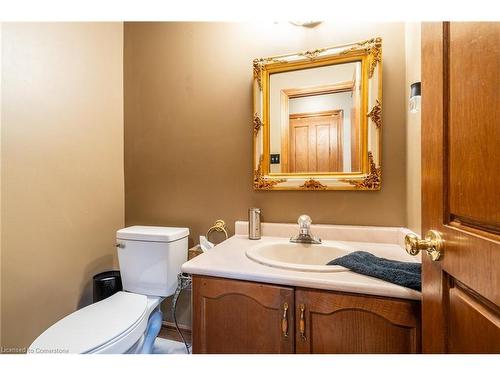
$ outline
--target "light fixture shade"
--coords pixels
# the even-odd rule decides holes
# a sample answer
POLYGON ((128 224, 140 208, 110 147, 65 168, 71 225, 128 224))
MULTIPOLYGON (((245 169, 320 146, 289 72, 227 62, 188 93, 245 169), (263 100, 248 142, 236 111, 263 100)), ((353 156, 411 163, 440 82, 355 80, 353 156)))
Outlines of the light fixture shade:
POLYGON ((292 24, 296 26, 306 27, 308 28, 312 28, 322 23, 324 21, 317 21, 312 20, 308 21, 288 21, 292 24))
POLYGON ((410 92, 409 107, 410 113, 416 113, 420 111, 421 103, 421 82, 414 82, 416 83, 411 84, 410 88, 411 88, 410 92))
POLYGON ((421 82, 416 82, 410 85, 411 88, 410 97, 411 98, 415 96, 421 96, 421 82))

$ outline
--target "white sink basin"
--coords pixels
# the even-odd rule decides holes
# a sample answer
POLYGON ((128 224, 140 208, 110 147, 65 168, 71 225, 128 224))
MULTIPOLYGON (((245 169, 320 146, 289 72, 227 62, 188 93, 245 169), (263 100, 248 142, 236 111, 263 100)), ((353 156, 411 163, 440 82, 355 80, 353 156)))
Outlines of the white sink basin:
POLYGON ((246 251, 247 257, 254 261, 268 266, 280 268, 311 272, 333 272, 346 271, 346 268, 339 266, 328 266, 327 263, 336 258, 341 257, 355 250, 336 242, 328 241, 328 244, 307 244, 284 242, 263 243, 254 246, 246 251))

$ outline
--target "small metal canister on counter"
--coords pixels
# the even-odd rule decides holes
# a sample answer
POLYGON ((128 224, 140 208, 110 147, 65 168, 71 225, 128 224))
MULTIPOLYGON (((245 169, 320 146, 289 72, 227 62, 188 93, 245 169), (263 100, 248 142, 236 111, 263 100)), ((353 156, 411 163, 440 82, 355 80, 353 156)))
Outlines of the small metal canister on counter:
POLYGON ((252 240, 259 240, 261 237, 261 212, 260 208, 250 208, 248 212, 248 219, 249 231, 248 238, 252 240))

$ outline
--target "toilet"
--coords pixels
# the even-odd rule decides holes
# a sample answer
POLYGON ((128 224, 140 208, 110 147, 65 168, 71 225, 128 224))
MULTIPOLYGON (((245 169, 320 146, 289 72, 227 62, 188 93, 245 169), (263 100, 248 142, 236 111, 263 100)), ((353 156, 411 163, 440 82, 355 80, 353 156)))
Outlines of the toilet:
POLYGON ((177 287, 177 277, 180 272, 181 266, 187 259, 189 228, 142 226, 131 226, 117 231, 117 251, 124 292, 123 290, 103 300, 82 308, 58 321, 41 334, 29 347, 28 353, 131 353, 146 354, 152 352, 154 343, 161 327, 162 317, 160 306, 162 300, 174 294, 177 287))

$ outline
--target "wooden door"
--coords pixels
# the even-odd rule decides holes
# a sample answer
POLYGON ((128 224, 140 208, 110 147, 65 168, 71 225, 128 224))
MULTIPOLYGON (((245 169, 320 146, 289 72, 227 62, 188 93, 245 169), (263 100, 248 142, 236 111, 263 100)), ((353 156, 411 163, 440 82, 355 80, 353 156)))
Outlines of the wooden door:
POLYGON ((343 132, 342 115, 343 111, 336 110, 317 113, 306 113, 290 115, 289 125, 290 127, 290 153, 289 160, 291 173, 304 172, 312 173, 331 172, 343 171, 343 132))
POLYGON ((500 23, 425 23, 422 28, 422 233, 434 229, 441 233, 444 240, 443 257, 433 262, 427 255, 423 255, 423 351, 427 353, 500 353, 500 173, 500 97, 499 93, 500 73, 500 23))
POLYGON ((416 301, 346 293, 297 288, 295 296, 296 346, 296 353, 319 354, 329 354, 342 353, 346 354, 361 353, 418 353, 420 349, 420 303, 416 301))
POLYGON ((197 276, 193 276, 193 353, 209 353, 220 354, 235 353, 246 354, 259 353, 263 354, 294 353, 294 292, 293 288, 226 279, 197 276))

